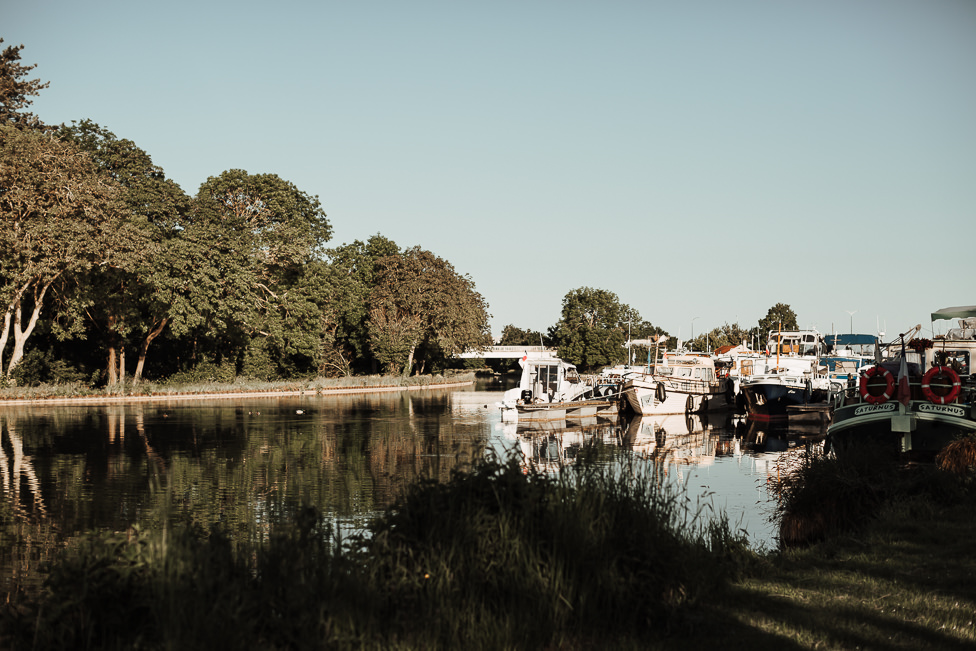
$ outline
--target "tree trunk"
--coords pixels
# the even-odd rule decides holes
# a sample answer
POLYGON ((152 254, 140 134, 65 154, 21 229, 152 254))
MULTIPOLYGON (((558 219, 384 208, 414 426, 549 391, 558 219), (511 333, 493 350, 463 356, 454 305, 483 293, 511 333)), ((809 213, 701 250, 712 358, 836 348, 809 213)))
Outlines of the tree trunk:
POLYGON ((3 376, 3 356, 8 338, 12 316, 13 305, 10 305, 5 312, 2 329, 0 333, 0 376, 3 376))
POLYGON ((39 289, 35 284, 34 304, 32 313, 26 327, 22 327, 22 306, 20 296, 15 300, 14 305, 13 333, 15 342, 13 352, 7 371, 7 376, 23 358, 25 343, 32 333, 38 320, 47 290, 57 277, 51 279, 39 289))
POLYGON ((112 387, 116 385, 118 381, 117 377, 116 354, 115 346, 110 344, 108 350, 107 370, 108 376, 108 386, 112 387))
POLYGON ((118 383, 117 366, 117 354, 115 344, 116 339, 115 330, 116 317, 113 314, 108 317, 107 331, 109 340, 108 349, 107 369, 108 381, 108 387, 114 387, 118 383))
POLYGON ((416 346, 411 346, 407 361, 403 371, 403 376, 409 376, 413 367, 413 362, 415 351, 416 346))
POLYGON ((154 339, 163 331, 168 322, 168 317, 164 318, 147 334, 140 347, 137 365, 133 377, 133 387, 141 382, 141 378, 149 346, 154 339))

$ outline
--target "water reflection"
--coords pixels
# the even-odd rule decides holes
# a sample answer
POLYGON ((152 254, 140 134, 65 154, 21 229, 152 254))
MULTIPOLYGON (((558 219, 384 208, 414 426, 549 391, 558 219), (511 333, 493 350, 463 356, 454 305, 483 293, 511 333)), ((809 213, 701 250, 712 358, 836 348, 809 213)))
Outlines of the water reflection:
POLYGON ((88 406, 0 406, 0 561, 7 591, 31 576, 37 564, 84 531, 96 530, 122 531, 135 522, 148 527, 176 521, 222 526, 236 539, 264 540, 274 523, 288 517, 304 504, 316 504, 332 520, 357 529, 388 506, 400 491, 420 477, 444 479, 489 452, 503 456, 517 450, 525 461, 546 469, 572 462, 588 442, 605 461, 634 457, 658 464, 662 476, 672 476, 693 492, 712 492, 725 500, 724 506, 747 515, 755 539, 771 541, 772 533, 756 503, 769 503, 768 477, 778 476, 782 452, 806 445, 804 438, 725 418, 706 420, 682 416, 552 424, 532 429, 501 421, 498 390, 431 390, 398 393, 158 402, 88 406))

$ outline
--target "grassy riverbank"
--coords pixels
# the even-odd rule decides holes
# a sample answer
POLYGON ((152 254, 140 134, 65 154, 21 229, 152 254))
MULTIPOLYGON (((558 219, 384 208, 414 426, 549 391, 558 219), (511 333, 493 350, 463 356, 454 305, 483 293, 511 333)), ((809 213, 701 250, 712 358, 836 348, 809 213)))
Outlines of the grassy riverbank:
POLYGON ((422 387, 473 381, 476 377, 474 371, 462 370, 443 374, 412 376, 388 375, 354 376, 335 378, 321 377, 301 380, 263 381, 248 379, 238 379, 231 381, 221 381, 217 379, 199 379, 194 381, 144 382, 134 386, 130 383, 123 383, 113 388, 94 388, 82 383, 44 384, 38 386, 8 387, 0 388, 0 406, 6 402, 31 400, 80 399, 160 398, 208 395, 219 396, 233 394, 294 394, 298 393, 323 394, 339 391, 359 390, 364 391, 401 388, 422 387))
POLYGON ((976 646, 976 528, 972 470, 957 475, 929 467, 880 466, 870 459, 850 462, 816 459, 800 468, 783 486, 783 533, 802 546, 761 556, 747 549, 725 519, 700 520, 681 495, 662 487, 637 468, 615 476, 604 466, 588 465, 584 453, 576 467, 555 476, 523 468, 517 460, 489 461, 446 482, 417 482, 374 526, 367 537, 338 540, 311 506, 296 514, 293 524, 260 543, 233 543, 221 532, 187 528, 93 536, 69 549, 51 569, 42 593, 13 595, 0 620, 0 646, 15 649, 92 648, 577 649, 961 649, 976 646))

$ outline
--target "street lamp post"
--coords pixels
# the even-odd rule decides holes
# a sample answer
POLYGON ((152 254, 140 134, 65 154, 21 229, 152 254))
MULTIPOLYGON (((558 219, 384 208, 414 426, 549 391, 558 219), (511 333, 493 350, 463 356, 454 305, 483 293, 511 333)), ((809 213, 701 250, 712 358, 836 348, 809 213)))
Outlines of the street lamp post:
POLYGON ((844 310, 850 315, 850 325, 851 331, 850 329, 850 334, 853 334, 853 314, 857 312, 857 310, 852 311, 848 311, 844 310))

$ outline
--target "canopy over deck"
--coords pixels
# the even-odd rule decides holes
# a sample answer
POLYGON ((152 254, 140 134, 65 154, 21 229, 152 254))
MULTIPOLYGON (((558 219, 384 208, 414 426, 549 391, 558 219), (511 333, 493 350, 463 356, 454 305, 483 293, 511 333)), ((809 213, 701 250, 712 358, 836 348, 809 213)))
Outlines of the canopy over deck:
POLYGON ((844 347, 859 345, 873 345, 877 342, 877 338, 873 335, 867 334, 831 334, 824 337, 827 344, 844 347))
POLYGON ((955 318, 963 319, 972 317, 976 317, 976 306, 958 306, 956 307, 950 307, 941 309, 931 314, 931 320, 947 320, 955 318))

